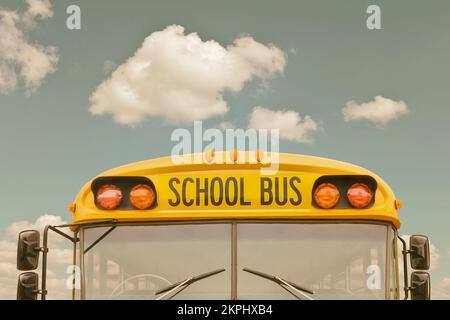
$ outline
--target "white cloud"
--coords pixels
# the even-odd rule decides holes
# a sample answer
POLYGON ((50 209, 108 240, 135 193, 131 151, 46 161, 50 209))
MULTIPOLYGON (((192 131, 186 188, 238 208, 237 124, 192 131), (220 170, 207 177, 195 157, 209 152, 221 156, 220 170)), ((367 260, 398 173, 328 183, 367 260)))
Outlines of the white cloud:
MULTIPOLYGON (((438 282, 436 286, 432 286, 431 291, 433 300, 434 299, 441 299, 450 300, 450 277, 445 277, 439 282, 438 282)), ((447 253, 449 258, 450 258, 450 251, 449 249, 447 253)))
POLYGON ((51 8, 51 4, 49 0, 26 0, 27 4, 28 4, 28 8, 24 14, 22 19, 24 23, 29 27, 33 28, 37 25, 35 19, 39 17, 41 19, 47 19, 53 16, 53 12, 51 8))
POLYGON ((446 277, 439 282, 436 288, 431 287, 432 297, 434 299, 441 299, 450 300, 450 277, 446 277))
POLYGON ((408 107, 404 101, 396 101, 380 96, 376 96, 373 101, 359 104, 354 101, 347 102, 345 107, 341 110, 345 121, 366 120, 371 122, 380 127, 387 125, 391 121, 396 119, 403 115, 405 115, 409 113, 408 107))
POLYGON ((6 232, 7 236, 13 238, 17 237, 18 233, 23 230, 33 229, 42 230, 44 229, 46 225, 60 225, 65 223, 61 217, 52 215, 45 214, 37 218, 37 219, 34 223, 24 220, 15 222, 6 227, 6 232))
POLYGON ((301 117, 299 113, 291 110, 283 111, 273 111, 260 106, 254 107, 250 116, 249 127, 257 129, 279 129, 280 138, 291 141, 307 143, 312 143, 313 139, 309 136, 320 129, 319 125, 309 116, 301 117))
POLYGON ((219 128, 224 130, 227 129, 233 129, 235 128, 234 124, 230 122, 224 121, 225 122, 221 122, 218 126, 219 128))
POLYGON ((182 26, 172 25, 161 31, 155 32, 148 36, 134 55, 116 69, 109 78, 100 84, 90 97, 90 112, 94 115, 110 114, 116 123, 133 126, 140 123, 147 117, 159 117, 171 123, 191 122, 195 120, 202 120, 225 114, 229 108, 223 97, 224 91, 239 92, 245 83, 255 78, 265 80, 283 71, 286 64, 286 54, 274 45, 264 45, 247 36, 238 37, 231 45, 224 47, 214 40, 204 41, 195 33, 185 34, 182 26))
POLYGON ((51 6, 49 0, 27 0, 28 8, 24 13, 0 9, 0 94, 8 94, 12 92, 16 89, 19 77, 24 83, 28 93, 34 92, 41 84, 44 78, 49 74, 56 71, 56 65, 58 61, 57 49, 52 46, 43 46, 37 43, 31 42, 26 35, 26 29, 36 27, 36 18, 46 19, 52 16, 51 6))
POLYGON ((114 71, 117 67, 117 64, 114 62, 110 60, 105 60, 103 64, 102 69, 104 75, 108 75, 114 71))
MULTIPOLYGON (((17 237, 19 232, 28 229, 35 229, 41 232, 41 238, 43 229, 47 224, 54 225, 59 225, 65 223, 61 217, 52 215, 42 215, 35 222, 23 221, 14 222, 5 228, 4 239, 0 239, 0 299, 16 299, 16 293, 17 277, 20 272, 16 270, 17 246, 17 237)), ((48 255, 48 287, 50 299, 66 299, 70 296, 70 291, 66 289, 66 277, 68 276, 65 272, 66 267, 72 264, 72 256, 71 243, 59 236, 54 235, 51 231, 49 234, 49 247, 51 248, 48 255)))

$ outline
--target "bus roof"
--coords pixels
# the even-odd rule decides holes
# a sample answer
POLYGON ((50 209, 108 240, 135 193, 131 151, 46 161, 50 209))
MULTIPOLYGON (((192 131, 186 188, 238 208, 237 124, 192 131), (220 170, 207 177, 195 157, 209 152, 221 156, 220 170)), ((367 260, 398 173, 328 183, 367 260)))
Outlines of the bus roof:
MULTIPOLYGON (((366 169, 355 165, 335 160, 305 155, 274 153, 256 153, 247 152, 227 151, 221 152, 185 155, 179 158, 165 157, 132 163, 105 171, 85 184, 74 201, 73 223, 110 219, 121 221, 180 221, 203 220, 253 219, 297 219, 320 220, 365 220, 391 222, 398 228, 400 224, 396 198, 389 186, 378 176, 366 169), (149 210, 137 210, 133 208, 110 210, 103 210, 97 206, 92 183, 101 179, 109 179, 113 182, 124 177, 132 183, 134 179, 145 178, 151 182, 156 191, 156 205, 149 210), (320 209, 314 203, 312 192, 319 179, 329 179, 336 179, 372 179, 375 186, 373 203, 367 209, 355 209, 345 204, 345 190, 341 194, 343 205, 330 209, 320 209), (229 196, 233 199, 220 199, 229 196)), ((122 196, 127 197, 127 192, 122 196)))

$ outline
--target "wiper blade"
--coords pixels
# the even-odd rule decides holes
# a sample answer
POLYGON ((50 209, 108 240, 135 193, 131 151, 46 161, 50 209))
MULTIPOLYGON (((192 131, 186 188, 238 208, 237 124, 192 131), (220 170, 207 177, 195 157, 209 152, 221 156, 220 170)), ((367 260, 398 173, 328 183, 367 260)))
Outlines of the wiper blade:
POLYGON ((193 283, 212 276, 225 271, 226 269, 222 268, 195 276, 187 278, 186 279, 158 290, 155 294, 156 295, 166 292, 165 294, 157 298, 157 300, 160 300, 165 297, 169 295, 173 292, 180 288, 182 289, 180 290, 168 298, 170 299, 182 291, 187 287, 193 283))
MULTIPOLYGON (((287 287, 294 290, 295 291, 303 296, 309 300, 314 300, 313 298, 303 292, 305 292, 310 294, 314 294, 314 292, 310 289, 304 287, 292 282, 276 276, 268 274, 258 271, 247 268, 243 268, 243 271, 248 272, 261 277, 272 281, 276 283, 285 289, 287 287)), ((288 290, 289 292, 298 298, 300 298, 299 297, 288 290)))

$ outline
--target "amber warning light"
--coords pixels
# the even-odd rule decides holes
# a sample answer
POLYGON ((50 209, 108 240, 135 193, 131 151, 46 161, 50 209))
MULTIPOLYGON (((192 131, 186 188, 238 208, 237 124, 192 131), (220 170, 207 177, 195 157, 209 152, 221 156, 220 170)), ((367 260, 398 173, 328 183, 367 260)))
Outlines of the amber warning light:
POLYGON ((371 190, 367 185, 360 183, 355 183, 348 189, 347 196, 348 201, 353 207, 358 208, 364 208, 368 206, 372 200, 373 194, 371 190))
POLYGON ((108 210, 112 210, 117 208, 121 204, 122 198, 122 192, 120 188, 119 189, 116 185, 110 184, 109 184, 102 186, 97 192, 96 199, 99 206, 104 209, 108 210))
POLYGON ((154 204, 156 197, 156 196, 155 192, 153 188, 145 184, 140 184, 136 186, 130 191, 129 197, 131 204, 137 209, 143 210, 148 209, 154 204))
POLYGON ((333 176, 331 177, 321 177, 316 183, 317 187, 313 188, 313 199, 314 203, 318 208, 325 209, 343 209, 347 208, 362 209, 368 208, 374 201, 376 186, 376 181, 371 181, 368 177, 362 176, 333 176))
POLYGON ((317 187, 314 193, 314 199, 316 203, 320 208, 327 209, 333 208, 339 201, 340 197, 340 193, 338 189, 334 184, 328 183, 323 183, 317 187))

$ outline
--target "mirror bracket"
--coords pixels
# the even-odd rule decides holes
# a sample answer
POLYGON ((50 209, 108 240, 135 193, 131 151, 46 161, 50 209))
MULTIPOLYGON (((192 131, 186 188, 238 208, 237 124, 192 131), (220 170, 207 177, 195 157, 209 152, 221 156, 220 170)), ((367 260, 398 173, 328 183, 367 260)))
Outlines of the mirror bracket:
POLYGON ((410 290, 409 289, 408 275, 407 260, 407 255, 412 251, 407 249, 406 241, 399 235, 397 235, 398 241, 399 239, 402 244, 403 248, 402 253, 403 257, 403 261, 404 287, 404 300, 407 300, 409 295, 410 290))
POLYGON ((48 247, 40 247, 33 249, 38 252, 48 253, 49 251, 48 247))
POLYGON ((34 290, 33 293, 40 294, 40 295, 45 294, 45 295, 49 292, 46 290, 34 290))

